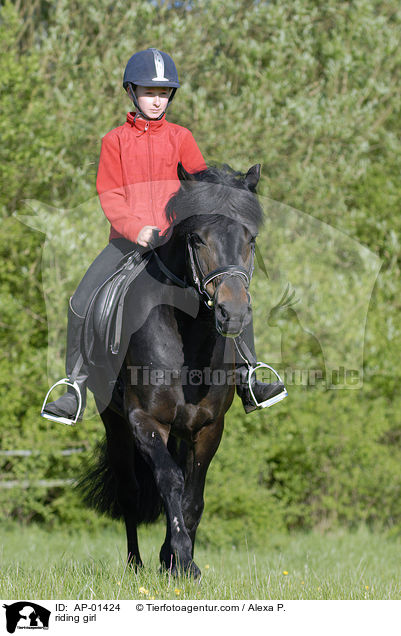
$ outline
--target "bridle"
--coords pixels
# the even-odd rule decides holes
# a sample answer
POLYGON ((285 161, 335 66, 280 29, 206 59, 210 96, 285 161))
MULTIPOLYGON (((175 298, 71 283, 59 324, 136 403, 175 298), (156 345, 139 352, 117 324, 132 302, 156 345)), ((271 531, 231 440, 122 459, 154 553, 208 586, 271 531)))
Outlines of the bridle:
POLYGON ((251 263, 249 270, 237 265, 228 265, 219 267, 206 274, 203 271, 199 261, 198 254, 194 246, 193 236, 190 235, 187 240, 187 249, 193 282, 199 294, 210 309, 214 306, 214 300, 217 290, 217 286, 212 297, 207 290, 207 285, 214 280, 221 278, 219 285, 226 276, 236 276, 242 279, 247 290, 251 282, 254 266, 254 262, 255 244, 252 245, 251 263))
MULTIPOLYGON (((206 274, 204 273, 199 260, 198 254, 194 246, 194 237, 189 235, 186 242, 187 252, 192 276, 193 284, 206 305, 211 309, 214 305, 214 300, 218 286, 216 288, 213 295, 210 295, 207 289, 207 285, 214 280, 221 278, 219 285, 226 276, 236 276, 242 279, 246 289, 248 289, 250 284, 254 268, 255 244, 252 244, 251 263, 248 270, 238 265, 228 265, 219 267, 206 274)), ((183 288, 187 288, 191 286, 187 282, 182 280, 170 271, 153 248, 153 253, 160 269, 172 282, 183 288)))

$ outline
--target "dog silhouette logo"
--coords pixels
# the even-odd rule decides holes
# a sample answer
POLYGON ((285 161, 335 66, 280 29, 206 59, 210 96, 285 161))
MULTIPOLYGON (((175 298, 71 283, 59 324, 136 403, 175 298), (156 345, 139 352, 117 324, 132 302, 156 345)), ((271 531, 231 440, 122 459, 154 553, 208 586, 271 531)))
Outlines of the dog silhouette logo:
POLYGON ((20 601, 8 605, 4 604, 3 606, 6 611, 6 626, 8 633, 13 634, 16 629, 48 629, 50 616, 51 612, 45 608, 37 604, 30 601, 20 601))

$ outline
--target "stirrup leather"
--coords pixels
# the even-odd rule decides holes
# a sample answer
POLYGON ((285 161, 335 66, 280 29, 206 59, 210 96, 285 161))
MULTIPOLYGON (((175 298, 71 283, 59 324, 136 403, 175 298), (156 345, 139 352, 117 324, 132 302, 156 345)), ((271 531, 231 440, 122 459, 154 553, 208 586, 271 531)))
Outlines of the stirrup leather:
POLYGON ((284 386, 283 390, 280 393, 264 401, 259 403, 256 398, 252 389, 251 382, 252 376, 258 369, 263 368, 267 368, 274 373, 280 383, 284 384, 280 376, 274 368, 267 364, 262 362, 258 362, 254 367, 249 366, 248 377, 248 385, 251 397, 256 407, 260 409, 271 406, 282 400, 289 395, 284 386))
POLYGON ((78 420, 81 411, 82 403, 82 397, 81 392, 79 386, 76 381, 72 381, 68 378, 64 378, 52 385, 47 393, 43 403, 41 412, 41 416, 52 421, 74 426, 78 420), (69 418, 49 413, 45 411, 45 407, 47 403, 49 395, 55 387, 61 385, 65 385, 69 386, 74 389, 78 400, 78 407, 75 415, 73 418, 69 418))

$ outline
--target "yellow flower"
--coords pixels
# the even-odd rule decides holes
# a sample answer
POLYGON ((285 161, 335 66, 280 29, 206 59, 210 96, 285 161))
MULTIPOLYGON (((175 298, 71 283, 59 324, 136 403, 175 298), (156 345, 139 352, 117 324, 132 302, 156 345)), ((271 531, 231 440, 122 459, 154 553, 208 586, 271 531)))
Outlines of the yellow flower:
POLYGON ((209 569, 210 568, 209 564, 206 564, 205 567, 205 569, 209 569))
POLYGON ((174 591, 177 596, 180 594, 181 590, 180 590, 176 588, 174 591))
POLYGON ((367 591, 369 588, 369 586, 366 585, 365 588, 367 591))
POLYGON ((147 588, 141 587, 140 586, 139 591, 142 594, 148 595, 149 594, 149 590, 145 589, 147 588))
POLYGON ((283 571, 283 575, 287 576, 288 575, 288 571, 283 571))

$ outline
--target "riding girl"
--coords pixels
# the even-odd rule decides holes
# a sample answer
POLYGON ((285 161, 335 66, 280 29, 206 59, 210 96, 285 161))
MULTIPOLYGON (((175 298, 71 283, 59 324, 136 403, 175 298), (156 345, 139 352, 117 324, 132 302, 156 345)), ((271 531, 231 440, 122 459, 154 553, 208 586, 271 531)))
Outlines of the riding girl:
MULTIPOLYGON (((67 392, 55 401, 43 405, 42 416, 53 421, 69 424, 81 420, 86 404, 86 387, 89 371, 81 352, 83 328, 88 307, 94 292, 117 268, 122 259, 137 247, 149 249, 155 232, 163 232, 169 227, 164 210, 170 197, 178 190, 180 183, 177 176, 177 166, 180 162, 186 171, 193 173, 205 168, 206 164, 191 132, 187 129, 167 121, 165 115, 180 85, 175 64, 170 56, 154 47, 133 55, 127 62, 122 85, 135 105, 135 112, 129 112, 125 123, 106 134, 102 141, 96 184, 102 208, 111 225, 109 242, 89 268, 69 302, 67 334, 66 368, 67 378, 61 381, 68 386, 67 392)), ((250 367, 256 365, 252 322, 241 335, 248 353, 246 360, 237 351, 236 374, 236 387, 246 412, 271 405, 286 397, 287 393, 281 381, 270 384, 262 383, 249 375, 250 367)))

